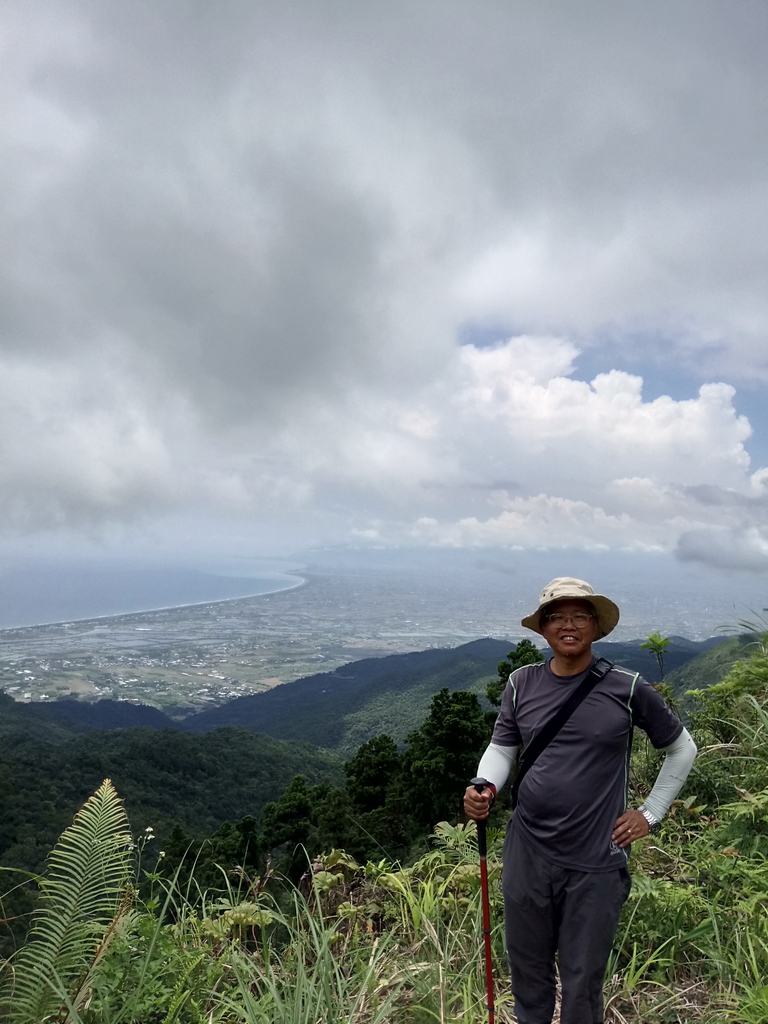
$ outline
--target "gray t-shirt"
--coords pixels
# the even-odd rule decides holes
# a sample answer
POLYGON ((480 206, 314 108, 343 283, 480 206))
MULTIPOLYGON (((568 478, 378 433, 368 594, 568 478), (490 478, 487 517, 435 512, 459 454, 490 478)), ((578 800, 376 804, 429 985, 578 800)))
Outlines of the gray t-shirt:
MULTIPOLYGON (((641 727, 657 750, 674 742, 684 728, 655 689, 637 673, 615 666, 593 689, 530 769, 521 784, 513 825, 523 839, 550 862, 572 869, 590 872, 610 871, 626 863, 628 854, 610 840, 616 820, 627 809, 632 727, 641 727)), ((512 673, 503 695, 501 706, 491 741, 500 746, 528 745, 585 678, 587 670, 570 677, 556 676, 548 663, 524 666, 512 673)))

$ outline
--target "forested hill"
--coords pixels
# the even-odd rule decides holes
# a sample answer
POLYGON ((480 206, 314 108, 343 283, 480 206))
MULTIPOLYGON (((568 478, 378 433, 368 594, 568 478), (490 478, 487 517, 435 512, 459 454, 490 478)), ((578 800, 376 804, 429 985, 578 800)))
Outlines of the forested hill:
MULTIPOLYGON (((178 723, 156 708, 145 704, 135 704, 126 700, 102 699, 92 702, 71 697, 67 697, 51 702, 18 703, 17 708, 30 729, 38 728, 44 730, 57 725, 63 727, 68 733, 102 729, 109 730, 141 727, 153 729, 177 729, 178 723)), ((2 703, 2 717, 7 718, 9 713, 5 703, 2 703)))
MULTIPOLYGON (((243 697, 184 719, 181 729, 202 733, 224 725, 236 725, 283 739, 298 739, 348 755, 373 736, 386 732, 400 744, 426 714, 431 697, 441 689, 468 690, 484 696, 486 684, 496 676, 497 664, 515 646, 513 641, 486 638, 451 649, 438 649, 353 662, 333 672, 314 675, 276 688, 266 693, 243 697)), ((641 650, 641 640, 624 643, 601 642, 593 647, 598 654, 641 673, 651 681, 658 680, 658 667, 651 653, 641 650)), ((672 637, 665 656, 665 671, 674 670, 721 641, 717 638, 699 642, 672 637)))
POLYGON ((342 781, 342 761, 334 754, 302 744, 290 744, 235 728, 218 730, 204 736, 141 728, 74 734, 65 727, 39 718, 31 705, 18 704, 0 693, 0 858, 3 864, 38 870, 54 840, 70 822, 74 812, 105 778, 112 779, 139 831, 148 824, 165 836, 176 823, 193 836, 207 836, 224 821, 259 815, 265 804, 278 798, 296 774, 301 773, 312 783, 342 781))

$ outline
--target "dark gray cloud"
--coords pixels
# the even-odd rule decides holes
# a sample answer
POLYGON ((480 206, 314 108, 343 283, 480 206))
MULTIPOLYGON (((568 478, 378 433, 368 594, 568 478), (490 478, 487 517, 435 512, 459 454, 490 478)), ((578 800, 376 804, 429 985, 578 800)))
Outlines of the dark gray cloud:
MULTIPOLYGON (((611 482, 654 477, 656 491, 683 484, 698 505, 756 508, 742 448, 747 438, 723 398, 624 414, 633 401, 631 386, 605 392, 586 410, 582 389, 551 385, 532 351, 549 352, 554 334, 596 351, 609 372, 617 352, 643 335, 664 338, 668 356, 700 379, 768 385, 768 242, 765 235, 768 79, 764 55, 768 10, 763 3, 655 2, 637 5, 416 0, 377 6, 348 2, 180 2, 53 0, 6 6, 7 124, 0 181, 0 370, 7 400, 0 437, 9 454, 0 476, 0 507, 17 530, 105 524, 201 510, 337 530, 403 537, 418 518, 496 517, 493 490, 514 492, 529 544, 541 507, 573 510, 577 502, 597 544, 604 506, 615 537, 630 537, 637 505, 604 494, 611 482), (472 392, 455 355, 458 335, 483 324, 510 324, 535 338, 503 370, 525 369, 543 390, 539 405, 518 401, 532 425, 527 436, 510 408, 487 416, 491 371, 472 392), (627 432, 609 451, 603 440, 613 407, 627 432), (582 445, 571 446, 562 419, 574 407, 582 445), (708 470, 707 446, 719 449, 708 470)), ((658 544, 656 520, 650 530, 643 543, 658 544)))
POLYGON ((760 573, 768 573, 768 538, 755 527, 730 530, 719 530, 715 529, 692 531, 682 534, 678 540, 675 550, 676 557, 682 561, 698 562, 718 568, 760 573))
POLYGON ((680 492, 702 505, 714 508, 724 508, 741 510, 747 514, 751 512, 758 516, 768 514, 768 489, 755 487, 751 491, 746 493, 724 488, 715 484, 701 484, 701 485, 682 487, 680 492))

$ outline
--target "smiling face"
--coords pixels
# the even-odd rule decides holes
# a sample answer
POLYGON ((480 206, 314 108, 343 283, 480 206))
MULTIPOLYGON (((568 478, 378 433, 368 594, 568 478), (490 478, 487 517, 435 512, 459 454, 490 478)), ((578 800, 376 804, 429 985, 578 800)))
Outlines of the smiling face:
POLYGON ((573 599, 565 599, 551 603, 541 617, 541 632, 549 644, 556 658, 577 661, 587 657, 591 651, 591 645, 598 635, 598 623, 593 606, 587 600, 573 599))

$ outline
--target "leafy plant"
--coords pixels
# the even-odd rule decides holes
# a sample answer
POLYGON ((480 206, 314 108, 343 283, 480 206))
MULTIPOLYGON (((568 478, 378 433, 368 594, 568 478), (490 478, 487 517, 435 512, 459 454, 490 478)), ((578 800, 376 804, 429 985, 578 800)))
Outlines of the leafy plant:
POLYGON ((128 822, 123 806, 108 778, 84 805, 50 854, 46 874, 40 881, 40 895, 26 944, 6 969, 7 979, 3 999, 6 1004, 6 1019, 13 1024, 38 1024, 66 1003, 65 993, 71 993, 71 1006, 75 1009, 84 1002, 92 984, 94 971, 105 954, 118 922, 130 907, 132 900, 130 878, 133 842, 128 822))
POLYGON ((664 684, 664 656, 669 643, 669 637, 664 637, 657 631, 646 635, 646 642, 640 645, 641 650, 648 650, 653 654, 656 659, 659 672, 659 681, 664 684))

